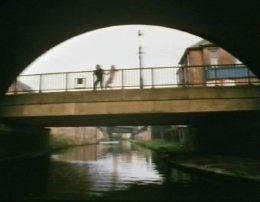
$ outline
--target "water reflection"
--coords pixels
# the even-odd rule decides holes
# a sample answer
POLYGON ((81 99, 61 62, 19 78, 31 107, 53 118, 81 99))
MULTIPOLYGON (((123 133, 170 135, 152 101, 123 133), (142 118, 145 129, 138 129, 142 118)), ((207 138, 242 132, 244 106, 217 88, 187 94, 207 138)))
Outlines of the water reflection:
POLYGON ((127 199, 136 200, 157 200, 186 201, 184 200, 207 201, 213 200, 218 201, 257 201, 254 199, 260 199, 259 190, 259 184, 248 184, 218 180, 210 178, 206 176, 198 176, 193 174, 185 173, 173 168, 164 161, 157 155, 155 155, 149 150, 132 145, 130 142, 122 142, 119 144, 108 144, 92 145, 72 148, 61 153, 52 154, 50 161, 47 159, 36 161, 22 161, 6 164, 0 166, 0 201, 28 199, 61 200, 70 200, 74 201, 78 199, 118 199, 123 200, 127 199))
POLYGON ((126 141, 116 145, 103 144, 72 148, 62 153, 53 155, 52 158, 55 163, 52 168, 60 170, 50 172, 54 174, 51 179, 53 185, 50 189, 51 192, 57 192, 61 191, 66 192, 65 190, 75 193, 96 194, 100 195, 103 192, 108 191, 123 190, 128 188, 132 184, 138 184, 142 185, 147 184, 162 184, 163 180, 163 176, 156 170, 152 160, 152 156, 151 151, 142 149, 135 147, 129 142, 126 141), (62 181, 66 180, 66 185, 61 187, 62 181), (58 185, 54 182, 59 182, 58 185))
POLYGON ((184 172, 182 172, 176 169, 172 168, 171 171, 171 182, 180 183, 189 183, 191 181, 195 181, 196 179, 196 177, 184 172))

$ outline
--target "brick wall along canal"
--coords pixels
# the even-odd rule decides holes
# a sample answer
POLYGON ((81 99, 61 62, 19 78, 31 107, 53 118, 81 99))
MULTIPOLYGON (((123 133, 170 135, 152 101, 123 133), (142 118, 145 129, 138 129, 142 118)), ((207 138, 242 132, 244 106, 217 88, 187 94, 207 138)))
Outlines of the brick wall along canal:
POLYGON ((0 174, 1 180, 1 191, 0 197, 1 201, 5 199, 27 199, 54 200, 101 199, 119 199, 123 200, 130 199, 159 199, 157 200, 167 199, 173 201, 186 200, 207 201, 211 200, 220 201, 226 200, 235 201, 241 200, 246 201, 254 200, 259 197, 258 187, 242 184, 235 182, 225 182, 205 176, 198 176, 180 171, 162 161, 159 156, 148 150, 132 144, 128 141, 117 144, 104 144, 84 146, 71 148, 62 152, 54 154, 48 159, 42 159, 30 161, 23 161, 12 163, 2 165, 0 174))

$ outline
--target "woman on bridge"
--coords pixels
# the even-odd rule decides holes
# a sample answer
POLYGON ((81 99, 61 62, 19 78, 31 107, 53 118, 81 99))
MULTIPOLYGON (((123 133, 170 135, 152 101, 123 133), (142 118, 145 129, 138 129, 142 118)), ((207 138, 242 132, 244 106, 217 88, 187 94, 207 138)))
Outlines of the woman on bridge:
POLYGON ((109 88, 107 87, 111 88, 110 84, 113 82, 115 75, 118 70, 116 69, 114 65, 111 65, 111 70, 107 73, 109 76, 109 77, 105 85, 105 88, 109 88))

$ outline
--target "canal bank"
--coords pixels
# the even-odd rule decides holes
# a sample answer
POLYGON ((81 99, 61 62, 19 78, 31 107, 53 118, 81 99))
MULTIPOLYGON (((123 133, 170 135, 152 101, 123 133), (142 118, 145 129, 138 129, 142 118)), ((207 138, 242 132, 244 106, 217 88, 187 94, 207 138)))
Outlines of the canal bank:
POLYGON ((172 146, 166 142, 165 144, 160 141, 159 142, 155 141, 144 142, 138 141, 133 141, 133 143, 150 149, 161 155, 165 160, 175 167, 186 171, 204 174, 214 177, 220 178, 240 181, 244 181, 256 183, 260 185, 260 175, 259 171, 260 167, 260 160, 256 158, 225 156, 214 155, 204 154, 196 152, 182 150, 181 146, 172 146))

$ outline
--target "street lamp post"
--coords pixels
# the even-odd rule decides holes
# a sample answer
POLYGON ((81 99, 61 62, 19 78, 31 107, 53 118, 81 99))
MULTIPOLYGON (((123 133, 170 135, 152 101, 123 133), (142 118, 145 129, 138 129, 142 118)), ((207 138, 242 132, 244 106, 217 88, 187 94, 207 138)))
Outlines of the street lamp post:
POLYGON ((140 86, 140 89, 143 89, 143 82, 142 67, 142 52, 143 54, 141 45, 140 40, 140 39, 142 35, 141 31, 139 29, 138 33, 139 45, 138 49, 139 63, 139 70, 140 76, 139 80, 140 78, 140 84, 139 82, 140 86))

